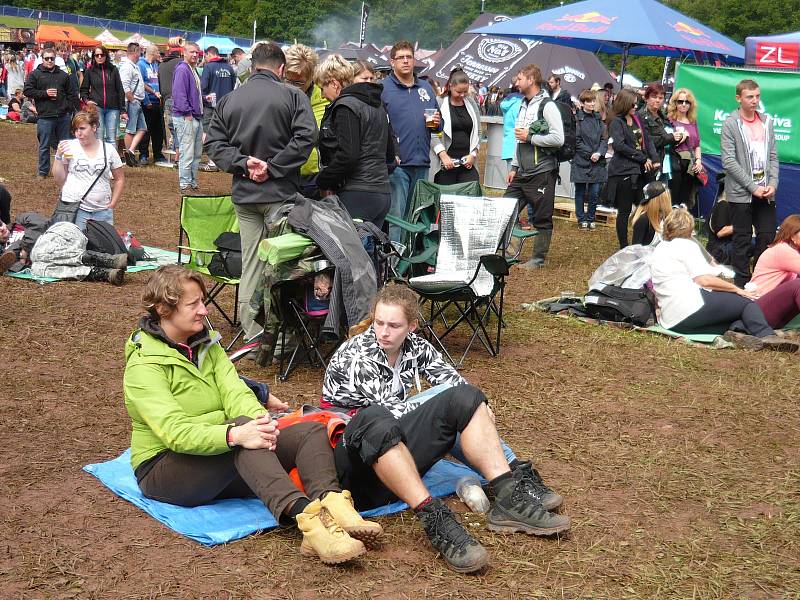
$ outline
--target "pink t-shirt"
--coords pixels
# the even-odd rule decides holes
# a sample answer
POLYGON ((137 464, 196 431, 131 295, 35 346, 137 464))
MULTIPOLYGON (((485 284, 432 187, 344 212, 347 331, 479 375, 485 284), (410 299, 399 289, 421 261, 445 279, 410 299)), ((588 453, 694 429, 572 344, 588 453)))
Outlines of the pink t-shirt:
POLYGON ((776 288, 780 284, 797 278, 800 273, 800 253, 788 243, 782 242, 765 250, 759 258, 750 281, 757 286, 756 293, 762 296, 776 288))

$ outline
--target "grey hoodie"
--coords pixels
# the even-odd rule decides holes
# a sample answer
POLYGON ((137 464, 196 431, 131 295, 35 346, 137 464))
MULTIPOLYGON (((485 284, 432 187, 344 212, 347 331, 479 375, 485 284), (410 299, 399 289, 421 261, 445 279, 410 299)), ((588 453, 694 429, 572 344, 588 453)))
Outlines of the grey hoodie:
MULTIPOLYGON (((728 202, 737 203, 751 203, 753 194, 759 185, 753 181, 752 168, 744 126, 738 108, 730 114, 723 125, 721 135, 721 154, 722 166, 726 174, 725 189, 728 202)), ((779 164, 776 149, 773 122, 770 116, 757 113, 764 123, 767 146, 766 185, 777 189, 779 176, 779 164)))

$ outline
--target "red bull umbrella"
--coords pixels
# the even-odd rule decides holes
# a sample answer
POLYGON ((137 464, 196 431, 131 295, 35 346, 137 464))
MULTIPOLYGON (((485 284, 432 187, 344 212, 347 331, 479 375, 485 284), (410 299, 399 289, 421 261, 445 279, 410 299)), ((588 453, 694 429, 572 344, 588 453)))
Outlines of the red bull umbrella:
POLYGON ((585 0, 475 29, 469 32, 521 38, 530 38, 554 44, 573 47, 594 52, 619 53, 623 55, 623 73, 627 55, 666 56, 679 57, 692 52, 700 52, 719 57, 724 62, 743 63, 745 54, 744 47, 701 23, 655 0, 585 0))

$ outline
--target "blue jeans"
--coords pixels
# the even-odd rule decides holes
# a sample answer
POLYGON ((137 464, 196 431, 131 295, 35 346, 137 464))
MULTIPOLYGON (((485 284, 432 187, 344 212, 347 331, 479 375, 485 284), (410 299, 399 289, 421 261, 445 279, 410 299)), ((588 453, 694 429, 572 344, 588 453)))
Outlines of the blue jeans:
POLYGON ((597 183, 575 182, 575 208, 577 221, 581 223, 585 222, 589 223, 595 221, 596 210, 601 184, 597 183), (584 203, 586 199, 587 191, 588 193, 588 211, 584 212, 584 203))
MULTIPOLYGON (((412 403, 421 404, 445 390, 453 386, 449 384, 440 384, 413 396, 408 401, 412 403)), ((450 450, 450 455, 475 471, 478 472, 469 462, 466 458, 461 447, 460 436, 458 433, 454 447, 450 450)), ((513 451, 501 438, 500 440, 502 449, 509 464, 514 461, 517 457, 513 451)))
POLYGON ((174 123, 179 147, 179 184, 182 189, 197 186, 197 179, 200 159, 202 152, 202 128, 200 119, 196 118, 189 120, 183 116, 173 116, 174 123))
POLYGON ((50 171, 50 148, 55 149, 60 141, 65 140, 70 138, 70 115, 64 115, 59 117, 40 117, 37 122, 37 138, 39 143, 38 174, 44 176, 48 175, 50 171))
POLYGON ((100 137, 109 143, 116 146, 116 141, 119 129, 120 115, 120 109, 106 109, 97 107, 98 109, 100 120, 100 137))
MULTIPOLYGON (((429 167, 425 166, 410 166, 406 167, 398 166, 390 175, 389 180, 391 191, 391 205, 389 213, 402 219, 406 218, 415 186, 417 181, 426 179, 428 174, 429 167)), ((392 241, 401 241, 402 229, 390 224, 389 229, 390 237, 392 241)))
POLYGON ((142 106, 141 101, 137 100, 128 102, 128 119, 126 129, 127 134, 133 135, 140 130, 146 131, 147 128, 142 106))
POLYGON ((86 221, 90 219, 98 221, 105 221, 112 225, 113 225, 113 209, 105 209, 93 212, 86 211, 82 209, 79 209, 76 215, 75 224, 81 231, 84 231, 86 226, 86 221))

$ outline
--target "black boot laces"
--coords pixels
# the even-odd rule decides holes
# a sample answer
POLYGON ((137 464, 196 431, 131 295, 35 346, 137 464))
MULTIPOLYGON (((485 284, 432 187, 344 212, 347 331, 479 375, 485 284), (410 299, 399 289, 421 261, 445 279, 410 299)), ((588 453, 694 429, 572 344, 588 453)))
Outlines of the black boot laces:
POLYGON ((450 546, 460 552, 464 551, 466 547, 477 543, 464 528, 456 516, 448 509, 446 505, 442 504, 435 507, 433 511, 426 516, 426 529, 435 545, 444 543, 445 547, 450 546))

